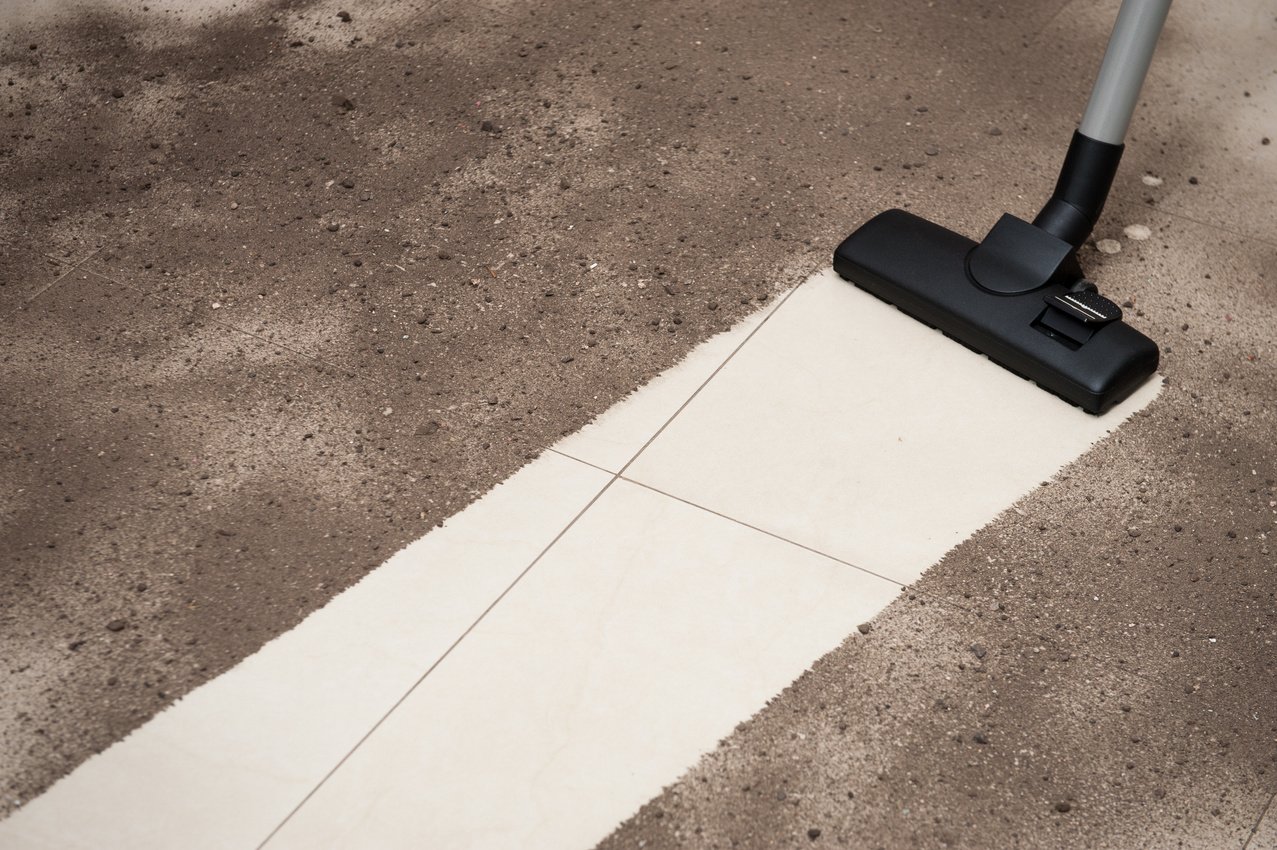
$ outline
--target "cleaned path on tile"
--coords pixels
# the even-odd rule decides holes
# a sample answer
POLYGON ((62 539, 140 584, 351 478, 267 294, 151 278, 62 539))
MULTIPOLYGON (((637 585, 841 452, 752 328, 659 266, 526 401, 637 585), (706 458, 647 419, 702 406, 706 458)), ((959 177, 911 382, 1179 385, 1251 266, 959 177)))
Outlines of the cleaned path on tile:
POLYGON ((297 627, 77 771, 0 827, 29 846, 92 846, 106 834, 129 846, 249 846, 271 835, 267 847, 376 846, 585 847, 597 841, 858 626, 867 622, 936 559, 1154 397, 1157 381, 1107 418, 1087 416, 825 272, 714 340, 443 526, 408 548, 297 627), (1031 430, 1042 438, 1008 455, 999 426, 1031 430))

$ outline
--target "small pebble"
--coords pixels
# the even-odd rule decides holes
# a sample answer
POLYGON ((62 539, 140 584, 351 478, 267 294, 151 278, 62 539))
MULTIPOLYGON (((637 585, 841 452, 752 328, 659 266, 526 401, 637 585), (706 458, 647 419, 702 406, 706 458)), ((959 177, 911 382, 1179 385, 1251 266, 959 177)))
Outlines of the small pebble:
POLYGON ((822 830, 818 828, 811 828, 807 830, 807 836, 809 840, 814 841, 818 839, 822 835, 822 830))
POLYGON ((1133 224, 1124 228, 1124 234, 1129 238, 1136 241, 1142 241, 1146 240, 1151 236, 1151 232, 1150 228, 1142 224, 1133 224))
POLYGON ((1111 239, 1102 239, 1097 241, 1096 247, 1099 252, 1106 254, 1115 254, 1121 252, 1121 245, 1117 240, 1111 239))
POLYGON ((337 14, 338 19, 345 23, 351 22, 352 18, 351 14, 347 11, 338 11, 337 14))
POLYGON ((1002 135, 1002 130, 997 127, 993 127, 989 129, 988 134, 991 136, 998 136, 1002 135))
POLYGON ((334 222, 327 225, 327 230, 330 232, 337 232, 340 226, 338 223, 334 222))
POLYGON ((987 654, 987 649, 982 645, 978 644, 974 644, 969 648, 975 656, 979 659, 985 658, 987 654))
POLYGON ((566 177, 562 177, 559 182, 559 186, 561 190, 565 190, 569 189, 571 185, 569 181, 566 177))
POLYGON ((1162 178, 1149 174, 1144 174, 1141 179, 1145 186, 1156 187, 1163 185, 1164 182, 1162 178))
POLYGON ((1191 176, 1187 179, 1190 185, 1198 185, 1200 180, 1195 176, 1191 176))
POLYGON ((120 632, 128 625, 124 619, 114 619, 105 624, 108 631, 115 632, 120 632))
POLYGON ((929 156, 935 156, 939 154, 939 149, 933 146, 925 148, 925 154, 929 156))
POLYGON ((867 622, 856 626, 860 634, 865 635, 869 633, 872 629, 872 624, 867 622))
POLYGON ((1068 813, 1072 807, 1070 803, 1066 801, 1061 801, 1056 803, 1054 807, 1057 812, 1062 813, 1068 813))
POLYGON ((1271 139, 1268 137, 1263 137, 1260 144, 1266 146, 1271 144, 1271 139))

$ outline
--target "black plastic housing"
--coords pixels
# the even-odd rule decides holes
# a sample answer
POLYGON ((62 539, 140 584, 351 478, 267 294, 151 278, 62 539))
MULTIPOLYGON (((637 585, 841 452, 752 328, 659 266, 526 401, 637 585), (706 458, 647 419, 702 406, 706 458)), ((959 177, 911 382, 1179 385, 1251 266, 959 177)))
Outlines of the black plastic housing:
MULTIPOLYGON (((977 285, 969 271, 969 260, 979 243, 905 211, 891 209, 872 218, 839 245, 834 255, 834 269, 844 278, 1009 369, 1091 413, 1100 415, 1128 396, 1158 369, 1159 351, 1155 342, 1119 320, 1098 326, 1084 324, 1048 306, 1044 298, 1066 292, 1081 275, 1070 253, 1050 281, 1011 295, 994 292, 977 285)), ((1007 215, 1015 223, 1011 230, 1033 226, 1007 215)))
POLYGON ((1077 248, 1083 244, 1100 218, 1124 150, 1124 145, 1103 142, 1074 131, 1052 196, 1034 220, 1033 224, 1077 248))

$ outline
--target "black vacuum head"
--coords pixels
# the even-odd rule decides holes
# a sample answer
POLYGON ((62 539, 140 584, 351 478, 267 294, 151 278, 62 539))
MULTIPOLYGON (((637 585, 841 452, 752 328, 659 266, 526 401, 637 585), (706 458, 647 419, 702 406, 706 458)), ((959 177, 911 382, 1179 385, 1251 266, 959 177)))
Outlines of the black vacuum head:
POLYGON ((833 266, 840 276, 1016 373, 1095 415, 1103 413, 1127 397, 1156 371, 1160 357, 1156 343, 1122 321, 1121 310, 1083 279, 1072 245, 1023 220, 1006 214, 980 243, 902 210, 890 210, 872 218, 837 247, 833 266))

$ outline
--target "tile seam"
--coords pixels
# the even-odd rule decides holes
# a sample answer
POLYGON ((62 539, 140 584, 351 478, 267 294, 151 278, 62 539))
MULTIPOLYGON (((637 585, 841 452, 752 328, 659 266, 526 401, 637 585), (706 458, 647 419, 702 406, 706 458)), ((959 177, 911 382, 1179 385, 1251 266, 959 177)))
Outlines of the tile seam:
MULTIPOLYGON (((544 557, 607 492, 619 478, 619 474, 609 473, 611 477, 569 521, 459 635, 369 728, 262 840, 257 846, 258 850, 263 850, 279 832, 391 716, 482 622, 544 557)), ((590 465, 556 452, 567 459, 586 466, 590 465)))

